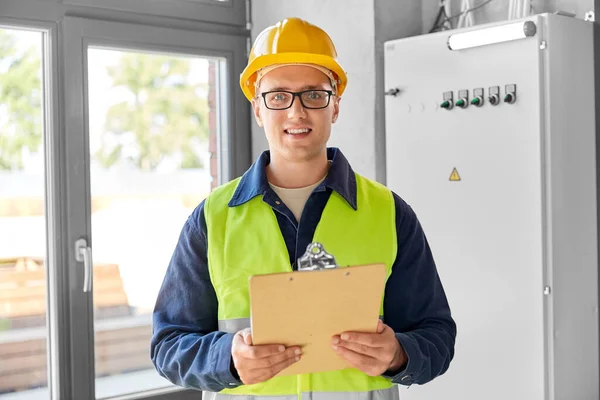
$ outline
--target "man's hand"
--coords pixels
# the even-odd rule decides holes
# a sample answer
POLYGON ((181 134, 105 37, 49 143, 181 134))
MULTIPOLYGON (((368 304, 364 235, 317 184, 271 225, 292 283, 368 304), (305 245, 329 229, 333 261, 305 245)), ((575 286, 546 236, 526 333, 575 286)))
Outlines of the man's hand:
POLYGON ((301 351, 298 346, 294 346, 286 348, 282 345, 263 345, 253 346, 250 329, 245 329, 235 334, 232 344, 232 356, 235 367, 243 383, 247 385, 263 382, 268 380, 287 367, 300 360, 301 351))
POLYGON ((378 376, 389 370, 392 371, 398 370, 404 366, 407 361, 407 355, 397 339, 394 332, 390 327, 379 320, 376 333, 347 332, 337 335, 332 338, 332 346, 335 351, 353 366, 370 376, 378 376))

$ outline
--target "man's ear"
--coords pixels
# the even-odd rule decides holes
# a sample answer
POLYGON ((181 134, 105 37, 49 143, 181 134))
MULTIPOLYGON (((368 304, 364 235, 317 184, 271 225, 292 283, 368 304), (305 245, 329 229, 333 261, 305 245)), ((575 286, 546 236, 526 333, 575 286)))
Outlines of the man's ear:
POLYGON ((332 121, 330 122, 334 123, 337 121, 339 114, 339 104, 341 100, 341 97, 335 97, 334 100, 333 104, 334 110, 332 117, 332 121))
POLYGON ((254 98, 253 100, 252 98, 252 106, 254 114, 255 119, 259 127, 263 127, 262 119, 260 115, 260 103, 258 99, 254 98))

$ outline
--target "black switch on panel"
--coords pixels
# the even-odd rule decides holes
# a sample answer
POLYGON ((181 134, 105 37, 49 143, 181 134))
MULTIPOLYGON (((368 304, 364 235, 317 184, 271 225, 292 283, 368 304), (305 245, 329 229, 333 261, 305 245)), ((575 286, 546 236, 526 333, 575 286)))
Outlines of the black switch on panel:
POLYGON ((489 94, 488 101, 489 101, 491 105, 495 106, 499 104, 500 100, 500 87, 498 86, 494 86, 489 88, 489 94))
POLYGON ((504 102, 507 103, 512 104, 516 102, 516 85, 514 84, 510 84, 505 86, 505 91, 506 93, 504 97, 504 102))
POLYGON ((483 97, 484 95, 484 89, 482 88, 477 88, 473 90, 474 97, 471 101, 471 104, 476 106, 477 107, 481 107, 484 103, 483 97))
POLYGON ((458 107, 463 108, 463 109, 468 107, 468 98, 469 98, 468 94, 468 90, 459 90, 458 92, 458 96, 459 100, 457 100, 456 105, 458 107))
POLYGON ((453 100, 453 92, 451 91, 447 91, 449 92, 444 92, 443 96, 443 100, 445 100, 441 103, 440 107, 446 109, 446 110, 450 110, 452 109, 454 105, 453 100))

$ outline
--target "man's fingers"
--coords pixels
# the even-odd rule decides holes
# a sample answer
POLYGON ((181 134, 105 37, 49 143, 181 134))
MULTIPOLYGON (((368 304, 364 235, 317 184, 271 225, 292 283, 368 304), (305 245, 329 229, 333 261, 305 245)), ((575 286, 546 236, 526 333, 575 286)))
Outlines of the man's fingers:
POLYGON ((248 327, 240 332, 243 338, 245 344, 251 346, 252 344, 252 338, 251 331, 248 327))
POLYGON ((372 357, 357 353, 344 347, 339 347, 338 345, 336 352, 346 360, 353 366, 371 376, 376 376, 380 374, 377 367, 380 362, 376 359, 372 357))
POLYGON ((235 334, 232 345, 232 354, 234 365, 243 383, 248 384, 263 382, 274 376, 300 359, 301 353, 299 346, 294 346, 287 348, 283 345, 253 345, 251 332, 248 328, 235 334))
POLYGON ((244 384, 253 384, 267 381, 289 366, 300 360, 301 356, 295 354, 294 356, 275 363, 268 367, 264 368, 257 368, 256 363, 263 360, 246 360, 246 362, 254 364, 252 368, 247 368, 242 371, 247 371, 248 375, 242 373, 240 376, 244 384))
POLYGON ((352 342, 371 347, 383 347, 385 341, 382 340, 380 333, 373 333, 351 332, 346 332, 338 336, 334 336, 334 345, 335 343, 335 339, 340 339, 343 341, 352 342))
POLYGON ((371 357, 377 359, 384 359, 386 356, 385 348, 381 347, 372 347, 362 344, 356 342, 352 342, 340 340, 336 346, 334 343, 334 346, 341 347, 340 346, 350 350, 356 353, 371 357))
POLYGON ((283 345, 259 345, 249 346, 251 345, 240 346, 237 352, 238 355, 244 358, 251 359, 261 359, 266 358, 277 355, 282 355, 284 358, 287 350, 289 355, 294 354, 296 350, 300 350, 299 346, 294 346, 287 348, 283 345))
POLYGON ((290 360, 295 361, 295 358, 301 356, 301 349, 297 348, 290 347, 283 352, 278 354, 267 357, 255 359, 252 364, 254 368, 273 368, 286 360, 290 360))
POLYGON ((237 352, 241 357, 254 359, 266 357, 284 352, 286 347, 282 345, 267 345, 253 346, 252 334, 251 333, 251 329, 247 328, 237 333, 242 339, 244 345, 240 346, 237 352))
POLYGON ((240 350, 239 355, 244 358, 253 359, 258 359, 267 357, 282 353, 286 350, 284 345, 260 345, 258 346, 243 346, 240 350))
POLYGON ((244 336, 243 336, 245 344, 249 345, 247 346, 252 346, 253 342, 251 333, 244 333, 244 336))
POLYGON ((292 365, 296 362, 300 360, 301 356, 296 354, 294 357, 288 358, 273 365, 271 367, 258 369, 256 372, 265 379, 261 381, 267 380, 273 377, 286 368, 292 365))
POLYGON ((380 320, 378 321, 375 333, 363 332, 345 332, 340 335, 333 337, 338 339, 341 337, 342 340, 354 342, 366 345, 372 347, 383 347, 386 341, 384 338, 386 329, 391 331, 390 327, 380 320))

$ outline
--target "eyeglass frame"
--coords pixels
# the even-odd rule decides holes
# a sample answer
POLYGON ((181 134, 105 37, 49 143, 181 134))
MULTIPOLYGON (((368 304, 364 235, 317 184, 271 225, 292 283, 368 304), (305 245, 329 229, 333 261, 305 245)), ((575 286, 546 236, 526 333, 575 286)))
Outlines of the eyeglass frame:
POLYGON ((333 90, 321 89, 310 89, 302 91, 298 92, 294 92, 285 90, 273 90, 261 93, 260 95, 263 99, 266 108, 270 110, 279 111, 286 110, 292 107, 294 103, 296 97, 299 97, 302 107, 306 109, 323 109, 328 107, 330 103, 331 97, 337 95, 333 90), (304 103, 302 99, 302 93, 315 92, 327 92, 328 96, 327 104, 322 107, 307 107, 304 103), (271 93, 287 93, 292 95, 292 100, 289 106, 285 108, 272 108, 267 105, 266 99, 266 95, 271 93))

